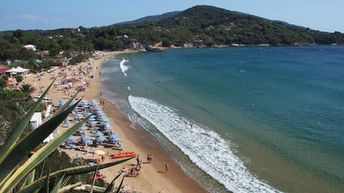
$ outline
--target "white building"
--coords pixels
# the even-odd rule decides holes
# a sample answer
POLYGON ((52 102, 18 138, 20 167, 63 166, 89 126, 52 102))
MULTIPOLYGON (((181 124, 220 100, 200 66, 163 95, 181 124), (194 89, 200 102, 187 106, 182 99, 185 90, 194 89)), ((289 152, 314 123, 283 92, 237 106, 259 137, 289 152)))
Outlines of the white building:
POLYGON ((28 50, 36 51, 36 46, 34 45, 29 44, 27 45, 22 46, 28 50))
POLYGON ((31 126, 35 129, 39 127, 42 123, 42 117, 41 112, 35 112, 30 121, 31 126))

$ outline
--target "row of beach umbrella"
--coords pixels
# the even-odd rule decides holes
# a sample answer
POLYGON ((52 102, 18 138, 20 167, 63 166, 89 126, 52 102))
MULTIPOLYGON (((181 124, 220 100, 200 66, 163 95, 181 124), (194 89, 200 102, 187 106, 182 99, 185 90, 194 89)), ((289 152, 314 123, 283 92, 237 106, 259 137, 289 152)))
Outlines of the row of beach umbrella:
MULTIPOLYGON (((83 117, 90 116, 89 120, 88 120, 87 124, 94 128, 91 132, 95 137, 95 141, 100 143, 106 141, 106 137, 104 136, 105 134, 99 130, 95 129, 97 125, 102 125, 101 129, 105 131, 111 131, 112 129, 107 118, 98 105, 96 100, 92 100, 90 101, 86 100, 82 100, 79 105, 83 110, 83 117)), ((87 135, 81 135, 80 137, 74 136, 72 136, 66 140, 66 144, 72 144, 78 142, 76 141, 80 141, 87 144, 92 144, 93 142, 92 137, 87 135)), ((82 117, 79 109, 75 109, 72 113, 74 120, 79 121, 80 121, 82 117)), ((107 137, 107 138, 109 142, 120 142, 120 141, 119 137, 113 134, 112 134, 107 137)), ((65 100, 60 100, 59 103, 59 107, 63 106, 66 102, 65 100)), ((79 130, 84 131, 88 129, 88 126, 84 125, 79 130)), ((76 100, 72 102, 72 103, 76 102, 76 100)))

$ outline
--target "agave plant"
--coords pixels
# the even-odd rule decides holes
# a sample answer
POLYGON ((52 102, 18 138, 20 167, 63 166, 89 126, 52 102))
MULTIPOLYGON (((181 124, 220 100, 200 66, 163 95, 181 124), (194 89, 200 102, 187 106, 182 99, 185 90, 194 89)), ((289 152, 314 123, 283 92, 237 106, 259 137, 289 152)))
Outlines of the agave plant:
POLYGON ((19 88, 21 92, 22 91, 26 96, 28 96, 34 92, 35 90, 36 89, 29 84, 25 84, 23 85, 19 88))
POLYGON ((94 166, 86 165, 68 168, 52 172, 38 178, 35 178, 35 167, 45 159, 55 150, 71 135, 79 129, 89 119, 86 118, 65 131, 48 143, 42 146, 41 144, 68 116, 78 104, 81 99, 72 105, 72 102, 76 95, 66 102, 67 103, 60 108, 54 116, 22 139, 20 139, 21 134, 28 125, 31 118, 37 109, 50 88, 54 84, 54 80, 37 101, 33 105, 26 115, 21 120, 14 129, 5 142, 0 148, 0 193, 12 193, 14 189, 21 193, 29 193, 37 191, 52 179, 61 179, 50 192, 55 192, 61 188, 62 180, 63 176, 67 176, 83 174, 95 171, 95 169, 102 169, 116 165, 117 165, 130 159, 125 159, 114 162, 107 163, 94 166), (18 187, 21 182, 23 182, 20 188, 18 187))

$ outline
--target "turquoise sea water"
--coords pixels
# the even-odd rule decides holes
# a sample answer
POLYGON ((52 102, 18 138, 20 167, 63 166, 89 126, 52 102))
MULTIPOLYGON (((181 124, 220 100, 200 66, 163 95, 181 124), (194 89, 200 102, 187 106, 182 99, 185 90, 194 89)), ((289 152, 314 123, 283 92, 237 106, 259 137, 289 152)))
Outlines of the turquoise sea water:
POLYGON ((239 192, 344 192, 344 47, 336 46, 312 46, 310 47, 254 47, 207 49, 174 49, 159 53, 137 53, 114 58, 104 65, 102 72, 103 83, 108 97, 118 104, 123 112, 127 114, 135 124, 141 125, 158 138, 179 163, 185 165, 184 169, 211 192, 224 192, 228 190, 239 192), (123 61, 122 57, 129 61, 123 61))

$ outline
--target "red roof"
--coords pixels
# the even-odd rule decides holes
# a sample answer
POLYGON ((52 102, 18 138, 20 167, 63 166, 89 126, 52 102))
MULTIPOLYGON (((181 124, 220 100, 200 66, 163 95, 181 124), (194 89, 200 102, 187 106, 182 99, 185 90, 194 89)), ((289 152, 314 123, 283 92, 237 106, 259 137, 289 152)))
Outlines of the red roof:
POLYGON ((7 70, 12 69, 8 66, 4 65, 0 65, 0 74, 5 73, 7 70))

